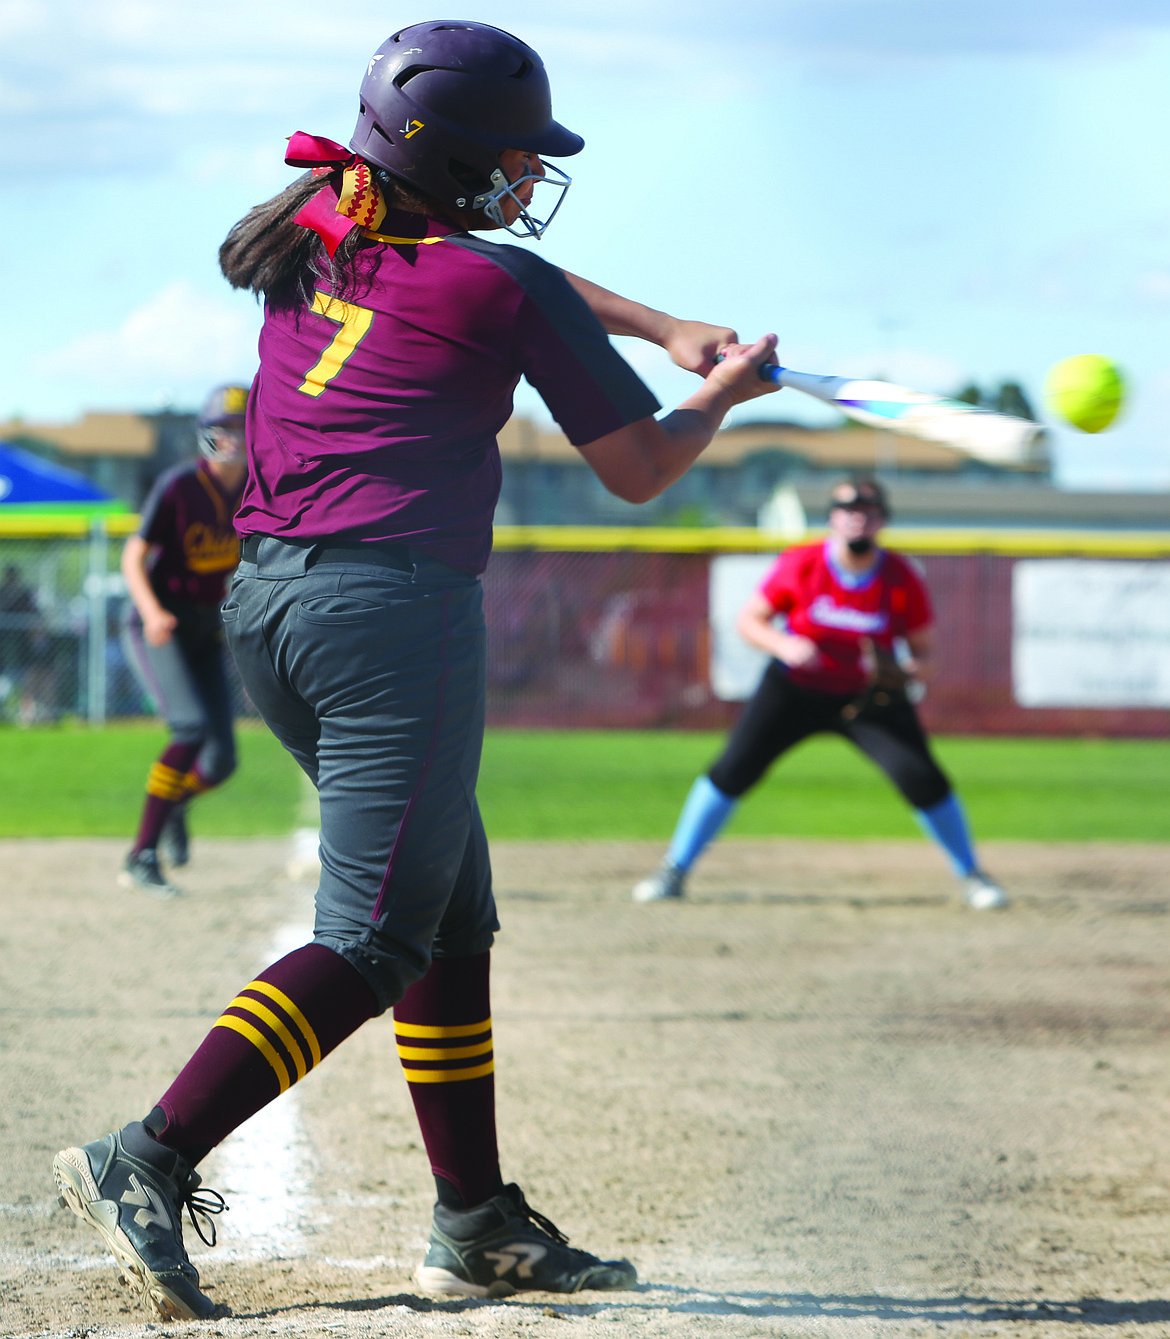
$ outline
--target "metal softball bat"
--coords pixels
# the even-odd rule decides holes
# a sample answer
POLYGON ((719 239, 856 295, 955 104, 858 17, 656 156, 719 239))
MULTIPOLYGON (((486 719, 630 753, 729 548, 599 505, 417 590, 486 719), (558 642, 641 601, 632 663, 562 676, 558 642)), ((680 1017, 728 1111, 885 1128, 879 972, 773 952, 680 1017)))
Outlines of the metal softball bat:
POLYGON ((960 401, 877 380, 856 380, 839 376, 810 374, 767 363, 759 368, 761 378, 804 393, 834 407, 852 419, 874 427, 948 445, 992 464, 1025 464, 1044 459, 1044 430, 1041 425, 1018 417, 998 413, 960 401))

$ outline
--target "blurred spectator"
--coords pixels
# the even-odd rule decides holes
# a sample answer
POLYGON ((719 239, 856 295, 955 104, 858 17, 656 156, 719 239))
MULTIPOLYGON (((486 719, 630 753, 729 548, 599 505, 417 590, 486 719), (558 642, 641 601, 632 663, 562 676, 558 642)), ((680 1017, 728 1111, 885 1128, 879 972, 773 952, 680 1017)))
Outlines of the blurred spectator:
POLYGON ((25 584, 20 568, 13 563, 5 567, 0 586, 0 702, 12 697, 20 704, 24 694, 33 653, 33 633, 39 622, 36 599, 32 588, 25 584))

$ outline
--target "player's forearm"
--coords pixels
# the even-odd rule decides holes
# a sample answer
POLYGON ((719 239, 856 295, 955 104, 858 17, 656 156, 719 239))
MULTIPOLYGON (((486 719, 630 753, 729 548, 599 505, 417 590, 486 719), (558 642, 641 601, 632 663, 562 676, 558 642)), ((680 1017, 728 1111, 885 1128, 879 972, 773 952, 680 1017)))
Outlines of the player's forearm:
POLYGON ((138 536, 132 536, 124 547, 120 566, 130 598, 144 621, 164 612, 150 583, 146 568, 146 560, 150 547, 138 536))
POLYGON ((665 347, 674 322, 668 315, 616 294, 590 281, 566 271, 562 271, 571 285, 585 301, 609 335, 637 337, 665 347))
POLYGON ((643 503, 657 496, 686 472, 713 438, 730 407, 775 390, 774 384, 759 379, 758 366, 774 351, 776 335, 766 335, 751 346, 729 345, 726 359, 713 367, 699 388, 681 405, 662 419, 645 418, 578 448, 607 490, 631 503, 643 503))
POLYGON ((711 442, 720 428, 727 413, 738 401, 732 390, 709 379, 691 396, 674 410, 656 421, 661 434, 654 463, 659 471, 672 476, 668 482, 673 482, 692 465, 711 442))
POLYGON ((123 550, 121 568, 126 581, 128 592, 142 621, 144 638, 149 645, 159 647, 169 641, 177 624, 176 616, 160 603, 151 585, 145 563, 151 547, 139 536, 132 536, 123 550))
POLYGON ((703 377, 709 374, 723 349, 739 342, 735 329, 703 322, 678 318, 615 294, 587 280, 563 270, 570 283, 585 300, 608 334, 637 337, 662 347, 677 366, 703 377))
POLYGON ((771 611, 766 614, 745 610, 740 613, 736 625, 736 631, 750 645, 783 663, 797 665, 807 662, 815 657, 815 647, 805 638, 799 638, 770 623, 771 611))
POLYGON ((733 391, 705 383, 696 394, 662 419, 646 418, 581 448, 582 454, 608 490, 628 502, 639 504, 653 499, 685 474, 713 438, 729 408, 736 402, 733 391))
POLYGON ((927 628, 909 635, 905 639, 911 653, 912 659, 905 667, 913 677, 924 682, 930 678, 933 670, 933 629, 927 628))
POLYGON ((761 616, 755 612, 741 611, 736 620, 736 630, 740 637, 750 645, 776 658, 780 658, 783 642, 783 633, 778 629, 773 627, 761 616))
POLYGON ((695 392, 676 409, 656 422, 665 439, 660 448, 660 467, 666 472, 675 469, 679 461, 685 461, 670 482, 688 469, 712 440, 732 407, 758 395, 762 384, 757 375, 758 366, 774 347, 775 336, 766 336, 752 348, 747 359, 737 357, 735 373, 728 364, 722 372, 707 376, 695 392))

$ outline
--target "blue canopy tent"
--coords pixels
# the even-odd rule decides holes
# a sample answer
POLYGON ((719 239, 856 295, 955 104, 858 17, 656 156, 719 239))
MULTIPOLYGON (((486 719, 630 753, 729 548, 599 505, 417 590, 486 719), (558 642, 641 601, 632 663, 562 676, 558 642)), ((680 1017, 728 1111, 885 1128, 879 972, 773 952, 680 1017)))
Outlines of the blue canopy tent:
POLYGON ((82 515, 125 512, 129 509, 124 502, 94 485, 81 474, 43 458, 9 442, 0 441, 0 517, 25 514, 82 515))

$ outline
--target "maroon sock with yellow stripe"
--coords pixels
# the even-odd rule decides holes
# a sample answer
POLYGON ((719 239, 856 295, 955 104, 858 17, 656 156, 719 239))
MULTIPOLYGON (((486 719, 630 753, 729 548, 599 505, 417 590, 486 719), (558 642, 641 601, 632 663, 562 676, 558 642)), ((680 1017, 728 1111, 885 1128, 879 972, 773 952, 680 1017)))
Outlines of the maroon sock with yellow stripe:
POLYGON ((200 750, 201 744, 171 743, 152 766, 147 778, 145 802, 136 839, 132 850, 135 854, 144 849, 156 847, 167 821, 177 805, 187 799, 192 792, 189 779, 195 775, 191 770, 200 750))
POLYGON ((336 952, 312 942, 272 964, 234 998, 155 1108, 165 1114, 165 1125, 153 1118, 149 1127, 162 1144, 177 1151, 195 1154, 194 1161, 306 1074, 332 1050, 378 1011, 374 993, 356 969, 336 952))
POLYGON ((184 803, 195 796, 203 794, 212 789, 216 783, 210 782, 203 777, 197 769, 193 768, 182 777, 182 788, 183 792, 180 803, 184 803))
POLYGON ((454 1208, 474 1207, 502 1189, 496 1138, 494 1072, 489 976, 490 953, 468 957, 435 959, 425 976, 413 985, 394 1009, 398 1050, 441 1201, 454 1208))

